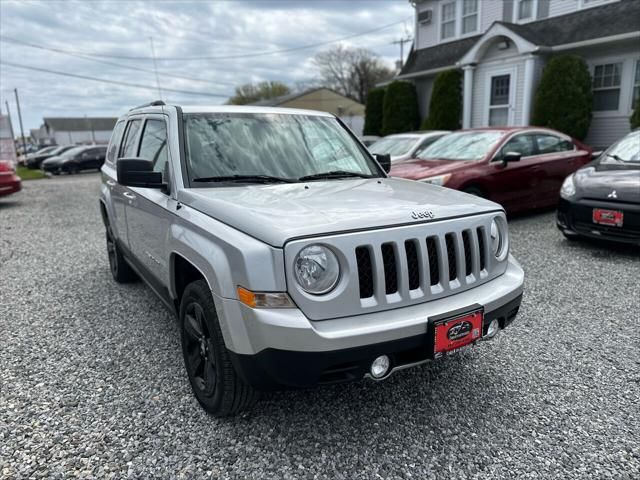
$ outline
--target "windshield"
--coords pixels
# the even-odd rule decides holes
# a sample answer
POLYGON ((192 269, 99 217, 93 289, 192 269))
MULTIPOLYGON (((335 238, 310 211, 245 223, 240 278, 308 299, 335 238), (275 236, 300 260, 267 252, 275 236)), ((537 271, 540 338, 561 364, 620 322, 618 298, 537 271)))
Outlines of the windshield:
POLYGON ((190 181, 206 182, 198 186, 212 186, 207 180, 222 177, 255 176, 270 177, 295 181, 301 178, 331 172, 340 172, 365 176, 380 176, 380 171, 376 164, 352 138, 348 132, 332 117, 285 114, 259 113, 211 113, 207 114, 186 114, 184 118, 187 147, 187 165, 190 181))
POLYGON ((418 139, 414 137, 389 137, 378 140, 369 147, 370 151, 375 154, 389 154, 393 156, 399 156, 407 154, 415 144, 418 139))
POLYGON ((58 155, 73 147, 67 146, 58 146, 53 150, 49 152, 49 154, 56 155, 58 155))
POLYGON ((487 154, 505 134, 505 132, 499 131, 468 131, 464 132, 453 133, 445 136, 435 142, 416 156, 421 159, 443 159, 450 160, 471 161, 483 159, 487 154))
POLYGON ((60 154, 59 155, 60 157, 69 158, 74 156, 82 152, 88 148, 86 147, 75 147, 67 150, 60 154))
POLYGON ((54 146, 50 146, 41 149, 36 152, 35 151, 35 155, 40 155, 45 154, 51 152, 60 147, 54 146))
POLYGON ((602 162, 640 162, 640 130, 631 133, 609 148, 604 154, 602 158, 602 162))

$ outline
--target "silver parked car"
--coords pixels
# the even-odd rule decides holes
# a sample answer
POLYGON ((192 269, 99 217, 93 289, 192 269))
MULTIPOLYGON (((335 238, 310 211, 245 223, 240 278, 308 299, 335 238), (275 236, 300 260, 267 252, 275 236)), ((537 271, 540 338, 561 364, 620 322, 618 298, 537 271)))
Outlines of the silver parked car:
POLYGON ((392 163, 394 163, 415 158, 420 153, 437 140, 449 133, 449 131, 425 131, 421 132, 412 132, 390 135, 383 137, 372 144, 368 147, 371 152, 375 154, 390 154, 392 163))
POLYGON ((207 411, 220 416, 233 414, 254 404, 260 390, 342 382, 364 378, 383 380, 397 370, 439 358, 493 337, 516 317, 523 291, 523 270, 509 252, 509 238, 504 209, 490 201, 438 186, 387 177, 389 156, 374 157, 333 115, 315 111, 252 107, 179 107, 156 102, 132 110, 117 121, 102 170, 100 205, 106 231, 107 251, 112 275, 118 283, 143 278, 179 321, 185 366, 195 396, 207 411))

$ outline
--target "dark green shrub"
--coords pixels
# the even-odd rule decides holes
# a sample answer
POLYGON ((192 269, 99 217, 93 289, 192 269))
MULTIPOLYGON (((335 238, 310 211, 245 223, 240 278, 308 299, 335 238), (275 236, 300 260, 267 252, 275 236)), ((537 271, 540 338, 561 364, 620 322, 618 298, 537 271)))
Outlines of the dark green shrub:
POLYGON ((436 76, 431 96, 428 116, 424 121, 421 127, 424 130, 456 130, 461 127, 462 105, 462 74, 460 70, 451 69, 440 73, 436 76))
POLYGON ((588 67, 583 59, 574 55, 560 55, 550 59, 545 67, 535 95, 532 121, 532 125, 547 127, 555 129, 582 140, 586 137, 591 120, 592 106, 592 85, 588 67))
POLYGON ((417 95, 415 86, 411 83, 403 81, 395 81, 388 85, 384 96, 383 107, 383 119, 382 134, 387 135, 395 133, 400 133, 414 130, 418 128, 420 120, 419 115, 417 95))
POLYGON ((367 97, 365 111, 365 121, 363 131, 363 135, 381 135, 383 120, 383 105, 385 93, 385 88, 376 88, 369 91, 367 97))
POLYGON ((630 118, 630 122, 631 128, 632 130, 638 128, 640 128, 640 97, 636 102, 633 112, 630 118))

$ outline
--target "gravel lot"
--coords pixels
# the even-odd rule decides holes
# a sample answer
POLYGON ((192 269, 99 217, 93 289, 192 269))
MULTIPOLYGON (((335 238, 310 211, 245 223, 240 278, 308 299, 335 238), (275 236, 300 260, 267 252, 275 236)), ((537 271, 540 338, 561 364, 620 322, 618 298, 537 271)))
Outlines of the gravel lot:
POLYGON ((176 322, 143 283, 120 287, 110 278, 97 202, 99 179, 94 173, 25 183, 23 192, 0 201, 0 478, 114 477, 367 479, 376 478, 640 478, 640 289, 640 254, 632 249, 589 243, 568 243, 555 228, 551 212, 512 220, 512 249, 527 273, 525 297, 519 318, 504 334, 467 353, 437 363, 398 373, 382 384, 369 381, 312 390, 269 394, 250 413, 225 421, 206 416, 192 396, 182 362, 176 322))

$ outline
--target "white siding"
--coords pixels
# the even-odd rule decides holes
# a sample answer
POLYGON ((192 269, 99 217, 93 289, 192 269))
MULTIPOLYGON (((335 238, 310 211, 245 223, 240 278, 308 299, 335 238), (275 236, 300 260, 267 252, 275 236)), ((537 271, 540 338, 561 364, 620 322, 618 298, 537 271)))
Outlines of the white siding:
POLYGON ((596 148, 603 148, 610 145, 625 135, 630 132, 629 115, 624 116, 602 117, 593 117, 585 143, 596 148))
MULTIPOLYGON (((93 138, 91 131, 54 131, 53 136, 57 145, 64 145, 74 143, 93 143, 93 138)), ((107 131, 95 131, 94 134, 96 143, 108 143, 111 135, 111 130, 107 131)))
POLYGON ((480 23, 481 33, 486 32, 492 24, 496 21, 501 21, 503 14, 503 5, 501 1, 494 1, 496 0, 488 1, 484 0, 479 0, 480 6, 480 11, 481 19, 480 23))
POLYGON ((584 8, 589 8, 620 0, 591 0, 587 2, 584 0, 551 0, 549 7, 549 16, 551 17, 575 12, 579 9, 584 8))
POLYGON ((417 25, 416 44, 418 49, 428 48, 437 44, 438 40, 437 34, 438 30, 439 14, 438 2, 435 0, 427 0, 426 2, 420 3, 416 6, 416 12, 422 12, 426 10, 432 10, 432 21, 425 25, 417 25))

